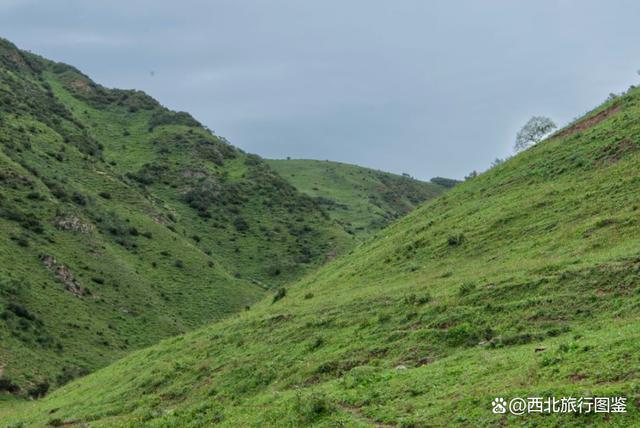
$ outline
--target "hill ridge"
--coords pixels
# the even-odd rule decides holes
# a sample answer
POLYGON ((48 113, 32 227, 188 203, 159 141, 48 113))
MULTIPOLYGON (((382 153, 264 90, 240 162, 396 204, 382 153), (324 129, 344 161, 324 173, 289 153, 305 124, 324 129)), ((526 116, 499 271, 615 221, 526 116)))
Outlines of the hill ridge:
POLYGON ((294 159, 280 160, 269 159, 265 161, 277 172, 301 192, 312 197, 327 211, 331 218, 337 221, 350 233, 361 239, 367 238, 391 222, 405 215, 421 203, 438 195, 448 189, 440 185, 424 182, 408 177, 342 162, 294 159))
POLYGON ((90 423, 96 426, 343 426, 483 426, 531 424, 537 426, 635 426, 639 420, 637 380, 640 298, 638 196, 640 192, 640 121, 640 90, 634 89, 622 97, 608 101, 586 116, 617 107, 619 111, 578 132, 552 137, 425 204, 315 272, 310 272, 284 292, 260 301, 249 310, 186 335, 172 338, 127 356, 111 366, 65 386, 37 403, 16 404, 0 412, 10 423, 90 423), (490 412, 494 398, 535 397, 627 397, 627 414, 527 415, 527 419, 490 412))

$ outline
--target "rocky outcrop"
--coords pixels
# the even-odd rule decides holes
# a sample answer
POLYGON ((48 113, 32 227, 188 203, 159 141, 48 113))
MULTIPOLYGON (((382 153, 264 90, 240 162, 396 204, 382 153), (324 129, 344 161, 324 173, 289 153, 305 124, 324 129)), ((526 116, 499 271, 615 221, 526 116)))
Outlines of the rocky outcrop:
POLYGON ((60 216, 55 218, 53 223, 56 228, 60 230, 70 231, 74 231, 86 234, 89 234, 94 228, 92 224, 83 222, 79 217, 72 215, 68 215, 66 216, 60 216))
POLYGON ((66 290, 75 295, 80 297, 85 294, 85 290, 75 278, 73 274, 69 268, 63 264, 59 263, 53 256, 47 255, 43 255, 41 258, 43 265, 50 271, 55 274, 58 279, 64 285, 66 290))

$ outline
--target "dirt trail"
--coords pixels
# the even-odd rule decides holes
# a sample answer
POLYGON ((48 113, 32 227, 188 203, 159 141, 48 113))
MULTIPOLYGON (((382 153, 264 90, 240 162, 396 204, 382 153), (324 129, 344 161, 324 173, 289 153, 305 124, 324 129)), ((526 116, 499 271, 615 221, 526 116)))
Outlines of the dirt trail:
POLYGON ((567 128, 556 133, 551 137, 563 137, 568 136, 576 132, 584 131, 596 125, 609 117, 613 115, 621 110, 621 106, 615 106, 601 111, 598 113, 588 118, 580 120, 567 128))

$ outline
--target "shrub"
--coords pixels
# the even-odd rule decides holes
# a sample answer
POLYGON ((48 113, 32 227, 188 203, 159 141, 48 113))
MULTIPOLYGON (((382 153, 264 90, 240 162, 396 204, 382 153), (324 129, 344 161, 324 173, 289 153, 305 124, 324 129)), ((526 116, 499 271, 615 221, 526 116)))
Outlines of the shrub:
POLYGON ((461 183, 457 180, 440 177, 435 177, 430 180, 430 181, 435 184, 439 185, 446 188, 453 188, 456 184, 461 183))
POLYGON ((457 246, 462 245, 462 244, 465 240, 465 236, 461 233, 460 234, 452 235, 448 237, 447 242, 449 246, 457 246))
POLYGON ((40 193, 33 191, 27 194, 27 198, 31 200, 44 200, 44 198, 40 193))
POLYGON ((43 381, 28 391, 29 396, 33 397, 34 398, 40 398, 45 396, 48 391, 50 386, 48 382, 47 381, 43 381))
POLYGON ((287 292, 286 288, 282 287, 277 290, 273 298, 273 302, 271 303, 275 303, 285 297, 287 292))
POLYGON ((174 262, 174 266, 178 268, 184 268, 184 263, 183 261, 178 259, 174 262))
POLYGON ((243 232, 248 230, 249 229, 249 225, 245 219, 239 216, 234 219, 234 226, 238 232, 243 232))
POLYGON ((11 311, 12 312, 17 316, 31 321, 36 321, 36 317, 32 314, 23 306, 18 304, 12 303, 11 303, 7 306, 7 310, 11 311))
POLYGON ((103 198, 104 199, 111 199, 111 197, 112 197, 110 193, 105 191, 103 191, 99 193, 99 196, 103 198))
POLYGON ((164 109, 154 113, 149 121, 149 130, 151 131, 158 126, 167 125, 180 125, 194 127, 201 126, 200 123, 189 114, 185 112, 174 112, 164 109))
POLYGON ((312 425, 321 418, 334 412, 334 407, 325 395, 321 393, 314 392, 303 397, 301 394, 297 394, 294 408, 299 418, 299 423, 302 425, 312 425))
POLYGON ((412 294, 405 296, 404 301, 405 304, 410 305, 423 305, 431 301, 431 297, 429 293, 427 293, 420 296, 415 295, 417 294, 412 294))
POLYGON ((71 200, 78 205, 83 206, 87 204, 87 197, 78 192, 74 192, 71 197, 71 200))
POLYGON ((152 184, 161 178, 166 171, 167 167, 160 164, 148 163, 143 165, 140 170, 134 173, 129 172, 125 175, 129 178, 134 180, 143 185, 147 186, 152 184))
POLYGON ((450 328, 445 332, 445 339, 449 344, 453 346, 468 345, 474 345, 478 342, 479 338, 479 334, 470 324, 466 323, 461 324, 450 328))
POLYGON ((461 296, 465 296, 469 294, 474 291, 476 287, 474 283, 468 282, 464 282, 460 287, 458 293, 461 296))
POLYGON ((14 394, 18 393, 20 390, 19 386, 13 383, 10 379, 6 378, 0 378, 0 391, 4 391, 9 393, 14 394))
POLYGON ((318 336, 310 343, 308 349, 310 350, 308 351, 313 351, 323 346, 325 342, 323 338, 319 336, 318 336))
POLYGON ((24 236, 20 236, 20 237, 15 238, 16 243, 20 246, 25 248, 28 247, 29 247, 29 243, 28 238, 24 236))

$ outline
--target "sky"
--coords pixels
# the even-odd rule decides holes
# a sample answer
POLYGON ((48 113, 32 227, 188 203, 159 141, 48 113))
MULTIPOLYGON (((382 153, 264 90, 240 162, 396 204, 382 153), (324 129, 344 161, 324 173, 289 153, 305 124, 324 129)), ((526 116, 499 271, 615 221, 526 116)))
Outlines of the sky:
POLYGON ((511 155, 516 131, 533 115, 546 115, 562 125, 590 110, 609 96, 640 82, 640 49, 640 1, 544 0, 531 1, 503 0, 315 0, 184 0, 178 1, 108 0, 0 0, 0 36, 42 56, 74 65, 97 82, 109 87, 144 90, 169 108, 187 112, 238 147, 266 158, 306 158, 347 162, 426 179, 436 176, 461 178, 472 170, 485 170, 494 158, 511 155))

